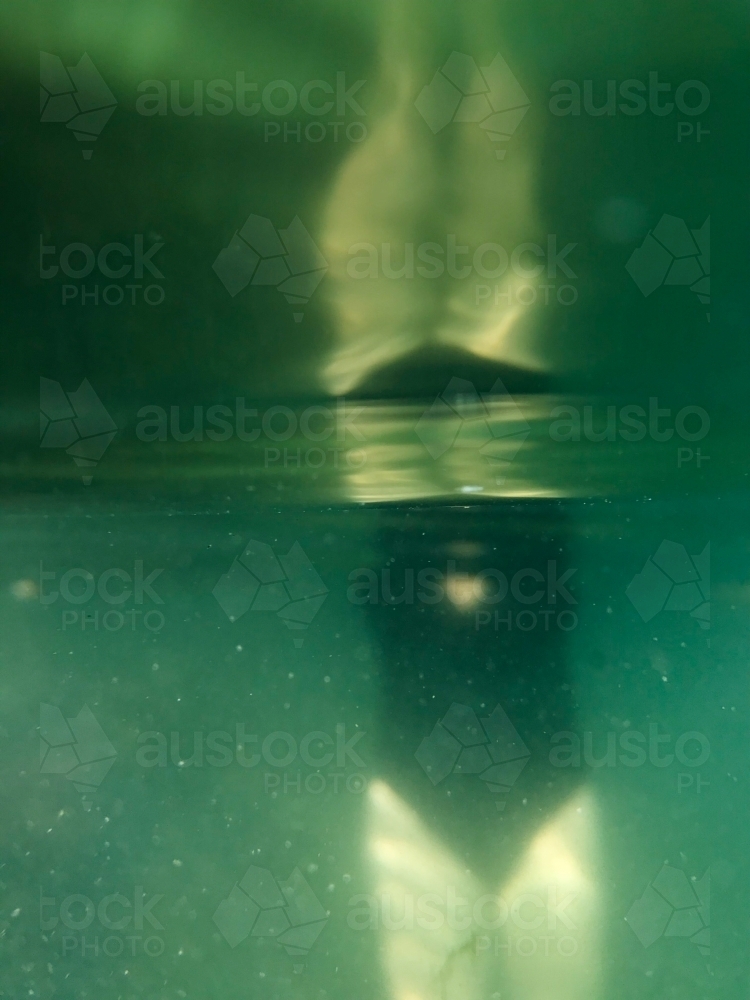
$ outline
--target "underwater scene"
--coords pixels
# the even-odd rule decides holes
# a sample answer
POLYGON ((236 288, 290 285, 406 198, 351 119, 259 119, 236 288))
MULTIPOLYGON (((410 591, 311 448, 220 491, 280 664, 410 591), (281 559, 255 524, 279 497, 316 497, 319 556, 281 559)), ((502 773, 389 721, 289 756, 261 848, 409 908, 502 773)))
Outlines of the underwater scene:
POLYGON ((62 1000, 746 1000, 750 988, 747 741, 750 583, 747 393, 747 10, 731 0, 708 5, 480 0, 311 0, 243 1, 39 0, 0 11, 6 239, 0 247, 4 313, 0 408, 0 999, 62 1000))

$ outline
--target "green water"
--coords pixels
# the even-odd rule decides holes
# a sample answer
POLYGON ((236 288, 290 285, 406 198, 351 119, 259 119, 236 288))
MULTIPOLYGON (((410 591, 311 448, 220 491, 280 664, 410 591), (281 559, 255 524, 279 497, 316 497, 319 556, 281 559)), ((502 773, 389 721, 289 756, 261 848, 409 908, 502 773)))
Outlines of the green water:
POLYGON ((84 1000, 735 1000, 748 996, 747 681, 748 643, 746 177, 747 20, 739 5, 552 3, 517 6, 488 2, 138 3, 6 4, 0 48, 4 101, 0 130, 7 238, 1 246, 4 332, 0 378, 0 997, 84 1000))
MULTIPOLYGON (((243 504, 220 511, 10 514, 3 518, 4 793, 3 940, 5 994, 75 997, 391 996, 393 977, 416 977, 428 996, 462 988, 478 996, 570 995, 581 984, 597 997, 741 995, 744 974, 744 779, 747 631, 746 541, 741 503, 726 501, 505 501, 479 507, 253 510, 243 504), (266 540, 281 555, 299 541, 328 591, 309 628, 293 632, 273 612, 250 612, 230 623, 211 591, 250 538, 266 540), (499 702, 517 731, 526 765, 511 786, 493 795, 476 774, 451 774, 433 785, 414 753, 454 702, 488 715, 499 702), (323 928, 307 955, 289 955, 273 936, 244 937, 232 949, 212 918, 252 864, 284 880, 298 867, 325 912, 323 928), (661 611, 646 625, 623 591, 665 537, 683 539, 691 555, 711 540, 712 622, 705 630, 686 612, 661 611), (699 881, 710 868, 710 952, 685 938, 664 936, 649 909, 656 939, 646 950, 624 918, 665 865, 699 881), (90 754, 115 760, 101 781, 81 786, 38 763, 40 704, 55 706, 69 720, 87 705, 111 745, 90 754), (465 930, 461 908, 452 928, 406 927, 406 960, 387 951, 409 896, 433 892, 447 924, 448 886, 472 904, 471 891, 529 900, 496 930, 490 920, 465 930), (162 570, 143 594, 116 605, 97 594, 81 605, 63 598, 85 594, 82 576, 59 593, 65 569, 85 566, 98 583, 104 570, 118 566, 135 579, 134 560, 143 559, 143 576, 162 570), (529 568, 549 581, 548 560, 562 586, 553 605, 530 576, 500 603, 466 602, 459 575, 529 568), (557 854, 534 862, 524 890, 509 888, 540 832, 562 826, 557 854), (142 890, 156 922, 113 930, 142 890), (417 853, 404 867, 377 850, 378 836, 417 853), (583 800, 583 827, 566 838, 563 813, 583 800), (377 795, 383 782, 400 806, 380 816, 377 795), (433 587, 409 586, 408 575, 431 567, 433 587), (550 890, 569 902, 555 922, 548 909, 550 890), (85 909, 119 893, 101 919, 85 909), (360 915, 374 904, 377 920, 360 915)), ((104 593, 119 593, 117 578, 104 593)))

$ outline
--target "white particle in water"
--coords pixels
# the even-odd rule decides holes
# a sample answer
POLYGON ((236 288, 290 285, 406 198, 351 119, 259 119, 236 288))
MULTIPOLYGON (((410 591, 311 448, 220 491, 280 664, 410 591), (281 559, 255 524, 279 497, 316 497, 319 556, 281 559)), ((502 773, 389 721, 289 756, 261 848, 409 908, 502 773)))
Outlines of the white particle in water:
POLYGON ((184 866, 182 861, 178 859, 174 859, 172 863, 176 867, 180 867, 184 866))

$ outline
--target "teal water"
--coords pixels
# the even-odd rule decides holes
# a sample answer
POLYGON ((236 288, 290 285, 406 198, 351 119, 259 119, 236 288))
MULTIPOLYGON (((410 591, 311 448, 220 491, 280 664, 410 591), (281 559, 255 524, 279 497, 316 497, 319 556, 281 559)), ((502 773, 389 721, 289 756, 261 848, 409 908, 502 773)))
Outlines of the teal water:
POLYGON ((487 505, 182 513, 6 515, 3 597, 4 820, 3 912, 4 996, 261 997, 534 996, 741 996, 744 968, 744 776, 747 632, 746 535, 737 501, 502 501, 487 505), (272 611, 249 611, 231 623, 211 591, 250 539, 264 540, 281 555, 298 541, 323 582, 326 597, 308 627, 294 632, 272 611), (526 762, 502 789, 459 769, 432 782, 424 765, 440 768, 440 752, 419 748, 454 703, 488 716, 499 703, 515 731, 515 749, 501 733, 502 756, 526 762), (645 623, 624 591, 665 537, 682 539, 690 555, 711 544, 711 623, 706 630, 687 611, 662 611, 645 623), (301 915, 324 922, 310 949, 290 956, 273 934, 279 911, 249 937, 243 910, 231 909, 221 932, 214 916, 251 865, 271 872, 278 883, 298 869, 314 894, 301 915), (114 758, 103 777, 38 760, 38 746, 61 738, 39 705, 71 721, 86 705, 93 715, 74 742, 81 762, 114 758), (648 948, 625 919, 666 865, 682 922, 668 925, 650 895, 634 918, 648 948), (61 583, 67 569, 85 567, 97 583, 114 566, 136 580, 135 560, 143 561, 143 594, 117 576, 105 584, 104 595, 133 590, 121 604, 87 593, 84 576, 61 583), (519 569, 532 572, 500 601, 478 600, 468 581, 512 579, 519 569), (464 901, 505 898, 480 910, 448 909, 451 892, 464 901), (710 888, 710 909, 689 896, 698 884, 710 888), (425 586, 408 581, 430 566, 435 572, 425 586), (709 927, 704 949, 689 938, 709 927), (133 894, 142 892, 147 915, 140 914, 133 894))

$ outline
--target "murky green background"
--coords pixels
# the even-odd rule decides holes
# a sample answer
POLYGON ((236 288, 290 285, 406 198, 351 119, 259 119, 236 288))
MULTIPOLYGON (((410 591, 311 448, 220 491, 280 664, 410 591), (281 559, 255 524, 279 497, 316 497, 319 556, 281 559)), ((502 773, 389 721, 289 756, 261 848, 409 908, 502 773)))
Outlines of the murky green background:
MULTIPOLYGON (((747 995, 747 767, 748 559, 746 441, 746 12, 738 5, 635 4, 337 3, 8 4, 2 15, 3 305, 0 611, 1 682, 0 997, 119 1000, 327 998, 509 1000, 738 998, 747 995), (575 304, 524 304, 512 283, 483 299, 455 278, 351 281, 346 262, 352 243, 390 244, 398 264, 408 243, 446 243, 451 233, 468 245, 570 244, 575 304), (341 119, 366 123, 365 141, 285 142, 268 131, 274 115, 140 115, 135 108, 141 82, 179 80, 184 104, 195 80, 233 79, 241 71, 249 82, 366 81, 341 119), (273 286, 228 295, 211 266, 251 212, 286 227, 299 214, 329 266, 301 321, 273 286), (433 135, 413 101, 455 49, 486 65, 501 51, 530 101, 501 161, 477 124, 455 122, 433 135), (158 244, 162 305, 63 302, 63 277, 40 274, 39 247, 74 244, 133 243, 158 244), (528 761, 506 791, 492 793, 475 773, 450 773, 433 785, 415 753, 454 703, 485 716, 500 704, 528 761), (299 868, 326 920, 308 954, 289 954, 271 934, 249 933, 232 948, 212 917, 253 864, 282 882, 299 868), (326 596, 304 629, 289 629, 274 607, 227 618, 212 591, 252 539, 283 556, 299 543, 326 596), (553 116, 548 105, 555 80, 591 81, 600 104, 608 81, 649 80, 650 72, 672 85, 698 79, 711 91, 702 140, 678 133, 679 113, 553 116), (37 95, 40 49, 73 67, 86 51, 118 101, 88 160, 65 124, 40 122, 37 95), (697 229, 712 216, 711 308, 685 286, 664 286, 643 297, 624 265, 666 213, 697 229), (72 392, 87 378, 119 430, 99 463, 83 471, 62 448, 39 448, 39 378, 72 392), (697 558, 710 543, 710 629, 685 610, 660 610, 646 622, 625 592, 667 539, 697 558), (603 429, 609 408, 649 406, 669 409, 657 427, 670 428, 682 407, 700 408, 711 422, 705 436, 627 439, 620 419, 607 439, 554 440, 553 410, 567 405, 603 429), (114 762, 85 792, 48 763, 41 705, 69 721, 88 706, 104 736, 90 757, 114 762), (503 896, 512 912, 499 928, 398 926, 406 895, 503 896), (297 428, 248 440, 180 439, 211 406, 237 407, 238 396, 263 414, 279 406, 297 428), (488 393, 498 377, 508 392, 467 408, 459 442, 449 413, 429 425, 446 449, 435 459, 415 428, 452 377, 488 393), (300 416, 311 405, 336 413, 343 399, 358 429, 320 440, 301 431, 300 416), (178 408, 179 427, 150 442, 142 431, 143 407, 178 408), (493 605, 476 581, 487 571, 527 575, 493 605), (408 582, 430 566, 441 574, 442 598, 430 604, 408 582), (666 866, 675 882, 676 922, 649 888, 666 866), (646 759, 633 767, 618 756, 627 733, 644 733, 646 759), (110 589, 85 597, 80 573, 63 592, 61 578, 79 567, 110 589), (378 927, 359 927, 353 915, 363 896, 377 901, 378 927), (641 926, 658 927, 646 948, 625 918, 642 898, 641 926), (570 923, 545 908, 551 891, 571 898, 570 923), (559 737, 580 742, 581 756, 559 767, 559 737), (142 571, 154 590, 114 599, 142 571), (338 740, 352 749, 320 766, 313 762, 338 740), (236 748, 246 734, 248 757, 281 732, 252 767, 236 748), (155 732, 167 742, 160 758, 143 756, 155 732), (488 434, 501 441, 494 463, 481 450, 488 434), (570 591, 549 589, 550 562, 570 591), (690 893, 710 884, 710 911, 690 893), (209 740, 224 731, 229 761, 209 740), (709 926, 710 948, 688 937, 709 926), (369 569, 370 591, 351 591, 369 569), (299 753, 278 764, 290 739, 299 753)), ((296 108, 288 124, 314 120, 296 108)))
MULTIPOLYGON (((596 801, 594 888, 602 911, 597 933, 598 996, 742 996, 745 928, 743 827, 748 817, 743 785, 747 639, 746 533, 740 504, 725 502, 505 503, 480 508, 254 511, 177 514, 6 516, 3 612, 4 795, 3 946, 9 997, 22 990, 45 996, 205 996, 390 996, 377 932, 353 930, 347 921, 356 895, 373 891, 365 785, 384 779, 478 883, 494 887, 507 880, 538 831, 584 788, 596 801), (353 605, 347 597, 348 576, 360 566, 381 569, 392 559, 394 595, 402 592, 404 566, 442 566, 464 541, 457 566, 543 566, 550 555, 572 568, 577 627, 528 630, 522 603, 508 602, 514 625, 476 628, 475 613, 451 604, 353 605), (230 624, 210 592, 248 536, 266 538, 282 552, 299 539, 330 591, 299 649, 275 614, 250 614, 230 624), (501 813, 477 778, 455 775, 433 788, 413 756, 420 742, 454 701, 479 707, 501 702, 531 754, 501 813), (247 939, 232 951, 211 922, 215 909, 253 862, 284 878, 298 866, 329 913, 328 922, 302 967, 270 938, 247 939), (102 617, 111 607, 96 596, 84 608, 100 619, 70 624, 70 604, 13 597, 12 582, 67 566, 130 566, 132 553, 144 556, 146 573, 163 566, 156 588, 165 625, 153 635, 139 623, 108 632, 102 617), (623 585, 661 540, 665 523, 694 550, 711 537, 714 618, 707 632, 686 614, 664 612, 644 625, 623 593, 623 585), (665 862, 699 879, 711 867, 711 956, 703 959, 688 940, 662 938, 645 951, 622 918, 665 862), (59 706, 69 718, 87 703, 118 754, 110 771, 92 796, 81 796, 63 775, 38 773, 38 715, 41 702, 59 706), (213 730, 235 732, 239 722, 248 734, 290 733, 297 743, 310 731, 364 733, 343 766, 312 767, 299 760, 284 766, 213 766, 205 738, 213 730), (667 766, 551 766, 554 732, 591 733, 594 759, 606 756, 607 732, 650 731, 669 737, 657 754, 665 762, 679 734, 698 730, 710 744, 710 758, 697 770, 671 759, 667 766), (142 885, 161 927, 148 939, 158 958, 140 953, 150 928, 115 958, 117 933, 100 926, 39 931, 39 895, 60 902, 76 893, 98 902, 111 892, 131 896, 142 885), (157 732, 180 735, 160 766, 143 766, 138 735, 157 732), (193 761, 196 731, 202 733, 204 760, 193 761)), ((492 992, 520 998, 525 990, 506 981, 501 966, 490 972, 492 992)), ((271 754, 283 759, 288 747, 277 742, 271 754)), ((80 902, 71 919, 84 919, 80 902)))

